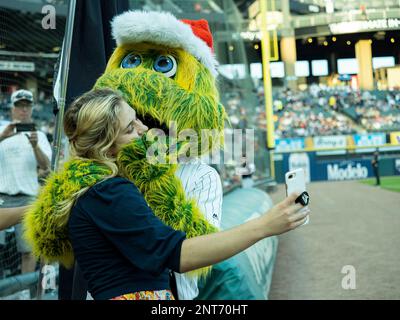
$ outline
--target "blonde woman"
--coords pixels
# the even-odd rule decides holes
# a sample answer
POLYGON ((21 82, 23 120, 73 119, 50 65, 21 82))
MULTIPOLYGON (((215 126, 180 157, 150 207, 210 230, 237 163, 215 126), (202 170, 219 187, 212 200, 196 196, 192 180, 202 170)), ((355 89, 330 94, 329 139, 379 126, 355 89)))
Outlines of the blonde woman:
POLYGON ((36 210, 28 214, 27 225, 31 227, 30 234, 36 253, 49 254, 43 250, 47 243, 53 256, 60 255, 60 261, 66 264, 71 264, 72 258, 76 259, 88 283, 89 291, 94 299, 107 299, 128 300, 147 299, 170 300, 174 299, 169 286, 169 269, 181 273, 209 266, 229 258, 264 238, 283 233, 296 228, 305 222, 309 212, 300 213, 301 205, 295 203, 296 195, 292 195, 273 208, 265 215, 229 230, 209 235, 186 239, 185 233, 170 228, 156 217, 135 185, 125 178, 118 176, 116 156, 123 146, 144 133, 148 129, 136 117, 135 111, 118 95, 109 90, 103 89, 89 92, 76 100, 66 113, 64 121, 65 132, 71 143, 71 160, 65 167, 63 172, 50 179, 44 189, 44 194, 63 197, 62 204, 50 219, 44 214, 41 221, 40 210, 47 212, 52 208, 42 195, 36 205, 36 210), (53 230, 66 225, 68 230, 64 238, 41 232, 39 230, 53 230), (64 255, 68 248, 68 240, 72 245, 73 256, 64 255), (48 223, 55 224, 52 228, 48 223))

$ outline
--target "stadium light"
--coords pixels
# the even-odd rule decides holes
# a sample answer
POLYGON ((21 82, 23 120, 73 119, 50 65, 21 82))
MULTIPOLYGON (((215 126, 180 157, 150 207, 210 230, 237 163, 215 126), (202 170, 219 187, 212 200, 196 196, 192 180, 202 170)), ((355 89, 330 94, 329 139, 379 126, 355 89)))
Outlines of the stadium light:
POLYGON ((395 43, 395 39, 393 38, 390 39, 391 43, 395 43))
POLYGON ((337 41, 337 39, 334 35, 334 37, 332 37, 332 41, 335 42, 337 41))
POLYGON ((254 47, 255 50, 258 50, 259 49, 259 45, 257 44, 255 44, 254 47))
POLYGON ((323 42, 324 46, 328 46, 328 42, 326 41, 323 42))
POLYGON ((349 41, 346 42, 349 47, 351 45, 351 41, 347 40, 349 41))
POLYGON ((313 41, 313 39, 312 38, 308 38, 308 43, 310 43, 310 45, 313 41))

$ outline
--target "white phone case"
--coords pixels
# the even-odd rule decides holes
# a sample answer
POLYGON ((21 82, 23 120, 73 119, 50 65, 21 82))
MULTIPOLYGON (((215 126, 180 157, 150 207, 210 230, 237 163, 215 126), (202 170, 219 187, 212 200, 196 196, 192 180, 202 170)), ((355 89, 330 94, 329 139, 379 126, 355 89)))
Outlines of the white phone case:
MULTIPOLYGON (((285 174, 286 194, 287 196, 295 192, 299 194, 303 193, 306 189, 305 174, 304 169, 300 168, 292 171, 290 171, 285 174)), ((302 225, 305 225, 309 223, 309 218, 308 216, 306 222, 302 225)), ((300 211, 304 211, 307 210, 308 206, 306 206, 300 211)))

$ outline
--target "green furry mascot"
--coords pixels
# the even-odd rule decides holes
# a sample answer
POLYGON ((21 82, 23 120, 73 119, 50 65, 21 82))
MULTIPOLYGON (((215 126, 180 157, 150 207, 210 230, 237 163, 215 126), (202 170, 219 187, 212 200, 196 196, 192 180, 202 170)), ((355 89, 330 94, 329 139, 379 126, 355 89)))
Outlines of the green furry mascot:
MULTIPOLYGON (((117 42, 117 47, 109 61, 105 72, 97 81, 94 88, 109 88, 119 91, 130 105, 135 109, 139 118, 150 128, 167 129, 173 122, 176 138, 169 137, 164 141, 167 152, 164 163, 150 163, 147 156, 152 145, 152 130, 145 136, 134 141, 123 149, 118 157, 120 173, 135 183, 156 215, 169 226, 186 232, 188 238, 215 232, 218 227, 207 219, 205 209, 200 209, 194 193, 188 193, 177 175, 180 165, 170 160, 179 159, 194 147, 199 157, 220 146, 226 114, 220 102, 215 80, 217 64, 213 52, 212 38, 207 22, 203 20, 195 21, 179 20, 169 13, 130 11, 114 18, 112 23, 113 35, 117 42), (185 131, 189 129, 201 138, 204 129, 215 130, 220 133, 216 140, 207 136, 195 142, 185 139, 185 131), (176 145, 175 149, 170 148, 172 144, 176 145)), ((83 186, 92 186, 97 180, 85 181, 83 172, 90 171, 91 166, 75 163, 67 163, 63 172, 53 174, 25 219, 26 237, 33 246, 33 253, 44 258, 48 261, 58 261, 68 267, 72 265, 74 260, 72 249, 67 236, 68 232, 65 226, 65 220, 57 219, 56 203, 62 201, 71 192, 83 186), (84 178, 74 180, 76 184, 66 186, 62 181, 67 176, 84 178)), ((205 276, 211 268, 204 268, 193 272, 189 277, 205 276)), ((97 169, 93 169, 100 178, 106 176, 107 172, 99 173, 97 169)), ((203 178, 212 171, 204 171, 203 178)))

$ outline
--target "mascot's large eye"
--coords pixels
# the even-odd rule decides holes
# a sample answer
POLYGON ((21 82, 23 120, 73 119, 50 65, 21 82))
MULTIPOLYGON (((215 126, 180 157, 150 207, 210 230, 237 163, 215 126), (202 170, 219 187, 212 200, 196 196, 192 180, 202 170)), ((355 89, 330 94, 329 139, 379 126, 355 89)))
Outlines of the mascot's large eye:
POLYGON ((121 68, 135 68, 139 66, 141 64, 142 60, 140 55, 135 54, 131 53, 124 58, 121 63, 121 68))
POLYGON ((160 55, 162 56, 158 56, 154 63, 153 68, 156 72, 159 72, 170 78, 174 76, 176 74, 177 68, 177 63, 174 57, 170 55, 160 55))

